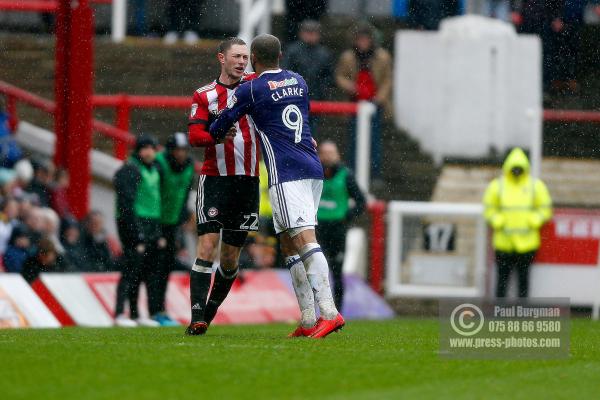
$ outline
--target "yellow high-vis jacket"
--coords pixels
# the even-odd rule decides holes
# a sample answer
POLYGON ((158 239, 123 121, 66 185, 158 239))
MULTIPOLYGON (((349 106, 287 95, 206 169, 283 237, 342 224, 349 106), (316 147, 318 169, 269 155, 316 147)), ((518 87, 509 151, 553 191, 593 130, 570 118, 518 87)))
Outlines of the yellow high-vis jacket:
POLYGON ((540 229, 544 223, 550 220, 552 216, 552 201, 547 187, 541 180, 532 178, 530 174, 530 166, 528 158, 520 148, 515 148, 510 152, 503 165, 503 173, 501 177, 495 179, 488 185, 483 198, 484 208, 484 217, 494 231, 493 242, 495 250, 504 252, 521 254, 537 250, 540 246, 540 229), (525 171, 517 179, 511 174, 511 170, 516 167, 520 167, 525 171))

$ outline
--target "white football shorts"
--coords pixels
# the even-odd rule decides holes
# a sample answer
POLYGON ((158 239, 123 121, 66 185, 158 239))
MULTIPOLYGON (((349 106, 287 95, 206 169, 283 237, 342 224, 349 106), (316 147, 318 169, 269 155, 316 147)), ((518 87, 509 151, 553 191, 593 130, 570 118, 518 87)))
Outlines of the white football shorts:
POLYGON ((272 208, 274 225, 276 233, 288 231, 291 236, 295 236, 295 232, 303 230, 298 228, 313 227, 317 225, 317 212, 323 186, 323 181, 316 179, 306 179, 302 180, 285 182, 274 185, 269 188, 269 195, 272 208))

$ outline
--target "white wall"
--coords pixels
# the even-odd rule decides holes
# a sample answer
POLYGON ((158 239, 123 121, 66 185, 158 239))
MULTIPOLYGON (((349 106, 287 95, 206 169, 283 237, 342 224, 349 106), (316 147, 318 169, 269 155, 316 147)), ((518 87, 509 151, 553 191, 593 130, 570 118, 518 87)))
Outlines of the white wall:
POLYGON ((425 151, 430 152, 439 163, 444 156, 459 157, 479 157, 487 155, 492 145, 501 152, 513 146, 530 147, 534 128, 531 117, 527 117, 527 110, 537 110, 541 108, 541 47, 539 39, 533 36, 517 35, 512 26, 499 21, 477 16, 465 16, 444 20, 439 32, 399 31, 396 35, 395 46, 395 66, 394 101, 396 124, 405 129, 420 142, 425 151))

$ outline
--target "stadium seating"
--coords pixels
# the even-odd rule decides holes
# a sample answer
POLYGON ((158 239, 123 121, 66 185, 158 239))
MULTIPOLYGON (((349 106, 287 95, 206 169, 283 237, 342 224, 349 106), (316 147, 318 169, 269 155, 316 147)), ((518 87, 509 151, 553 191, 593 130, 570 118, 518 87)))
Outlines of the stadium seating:
MULTIPOLYGON (((571 207, 583 206, 588 207, 600 207, 600 176, 591 172, 600 169, 600 161, 594 160, 579 160, 559 158, 545 158, 542 163, 541 177, 548 186, 555 205, 571 207)), ((480 202, 487 184, 500 173, 500 169, 488 166, 472 166, 448 165, 443 168, 435 188, 432 200, 448 202, 480 202)))

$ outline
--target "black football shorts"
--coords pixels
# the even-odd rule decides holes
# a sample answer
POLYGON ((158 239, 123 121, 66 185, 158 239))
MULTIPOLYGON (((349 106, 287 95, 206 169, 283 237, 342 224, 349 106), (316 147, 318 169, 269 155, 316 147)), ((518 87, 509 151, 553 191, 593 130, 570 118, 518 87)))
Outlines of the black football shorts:
POLYGON ((238 247, 242 247, 249 231, 257 231, 259 223, 259 178, 247 176, 216 176, 200 175, 198 185, 196 205, 197 231, 199 236, 208 233, 219 233, 223 229, 222 238, 223 242, 238 247))

